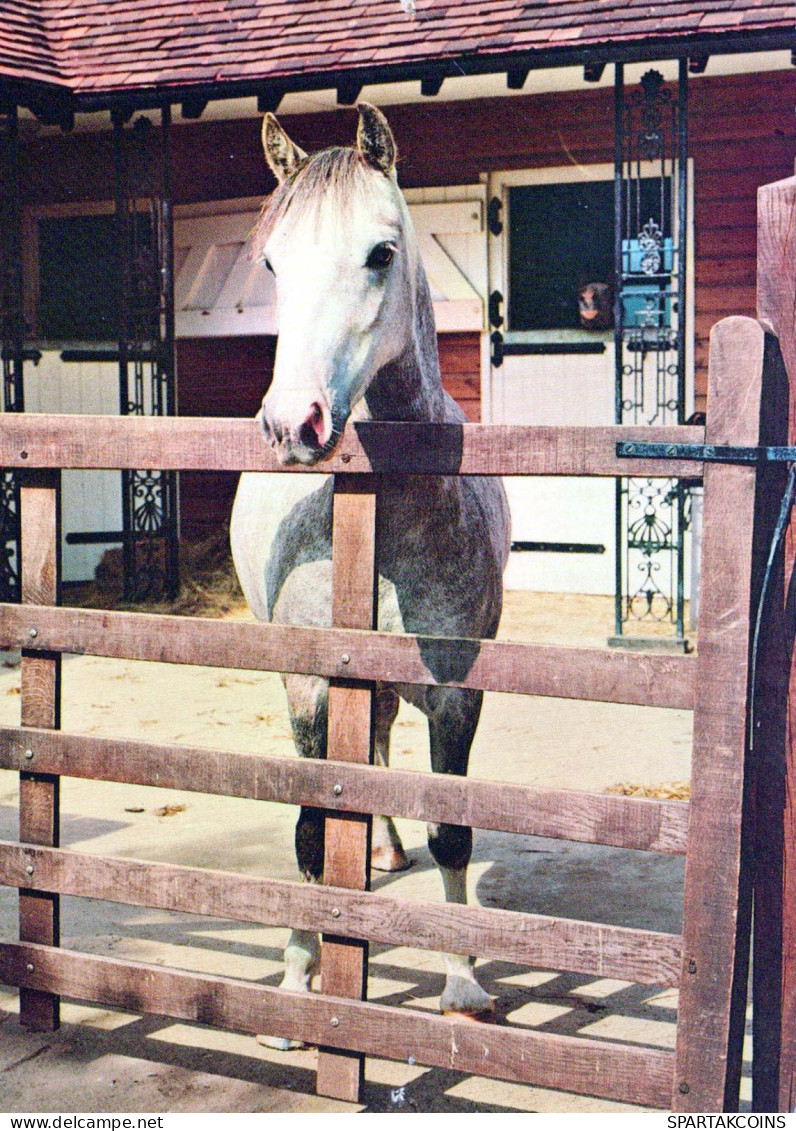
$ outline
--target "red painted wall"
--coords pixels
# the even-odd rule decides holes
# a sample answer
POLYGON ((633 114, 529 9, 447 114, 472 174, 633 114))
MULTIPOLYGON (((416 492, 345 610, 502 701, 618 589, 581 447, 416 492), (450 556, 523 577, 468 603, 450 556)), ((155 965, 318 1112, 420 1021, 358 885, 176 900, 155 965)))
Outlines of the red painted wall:
MULTIPOLYGON (((713 323, 725 315, 755 313, 756 187, 793 174, 796 145, 793 111, 793 70, 727 78, 701 78, 690 83, 689 146, 695 168, 695 320, 697 408, 706 388, 708 334, 713 323)), ((399 178, 405 187, 477 183, 480 173, 493 170, 611 162, 613 158, 612 91, 586 88, 572 93, 453 103, 427 102, 386 109, 399 145, 399 178)), ((258 120, 178 124, 173 129, 173 183, 176 204, 264 195, 274 186, 260 152, 258 120)), ((266 339, 237 339, 221 342, 180 342, 178 360, 179 411, 200 414, 228 413, 253 414, 264 391, 273 356, 273 343, 266 339), (218 371, 234 377, 219 384, 218 371)), ((26 139, 21 167, 22 204, 113 199, 111 134, 96 133, 26 139)), ((473 420, 478 416, 478 335, 442 335, 440 345, 445 382, 473 420)), ((309 150, 336 143, 350 144, 355 136, 356 112, 348 108, 337 112, 282 119, 296 140, 309 150)), ((227 511, 233 487, 185 476, 183 490, 183 518, 190 529, 227 511)))
MULTIPOLYGON (((756 186, 793 175, 796 146, 793 111, 793 71, 694 80, 690 83, 689 144, 695 168, 697 391, 705 393, 708 337, 711 324, 727 314, 754 314, 756 186)), ((387 109, 399 146, 399 176, 404 187, 474 183, 483 171, 613 161, 612 91, 586 89, 571 93, 452 103, 430 102, 387 109)), ((265 195, 273 185, 260 152, 258 121, 176 123, 173 132, 173 179, 176 203, 265 195)), ((99 133, 28 139, 22 164, 23 203, 113 199, 111 134, 99 133)), ((293 135, 307 150, 354 140, 356 111, 348 110, 283 119, 293 135)))
MULTIPOLYGON (((177 344, 177 364, 180 414, 188 416, 230 416, 253 417, 271 380, 275 350, 275 337, 260 336, 219 339, 180 339, 177 344)), ((181 532, 184 537, 201 538, 216 532, 228 523, 238 478, 235 473, 183 472, 180 476, 180 506, 181 532)))

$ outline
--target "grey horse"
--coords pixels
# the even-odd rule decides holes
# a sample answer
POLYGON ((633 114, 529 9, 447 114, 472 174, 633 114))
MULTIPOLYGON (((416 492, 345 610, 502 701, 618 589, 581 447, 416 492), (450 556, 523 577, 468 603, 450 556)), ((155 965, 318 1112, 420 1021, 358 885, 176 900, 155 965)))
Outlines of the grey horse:
MULTIPOLYGON (((276 276, 279 333, 273 379, 259 414, 264 434, 284 464, 319 465, 333 452, 347 422, 365 420, 462 423, 466 417, 442 386, 431 297, 406 203, 396 181, 396 146, 386 119, 374 106, 360 104, 356 147, 328 149, 309 157, 292 142, 271 114, 264 119, 262 145, 279 185, 263 207, 252 250, 276 276)), ((493 478, 384 476, 378 491, 378 629, 385 631, 478 639, 496 636, 502 606, 502 578, 510 543, 509 513, 502 482, 493 478)), ((328 474, 243 474, 233 510, 231 537, 236 568, 249 605, 258 618, 278 623, 327 627, 331 622, 332 481, 328 474)), ((481 709, 482 692, 454 688, 380 685, 376 692, 375 755, 378 764, 388 765, 390 732, 401 695, 428 717, 432 771, 464 776, 481 709)), ((327 682, 317 677, 287 676, 285 682, 294 740, 302 758, 326 757, 327 682)), ((466 871, 472 848, 471 829, 444 824, 428 826, 428 844, 440 871, 447 901, 466 903, 466 871)), ((491 1010, 491 1000, 476 980, 472 957, 447 956, 448 975, 439 1006, 444 1011, 478 1016, 491 1010)), ((296 828, 296 853, 302 878, 322 882, 324 819, 321 810, 302 808, 296 828)), ((312 932, 293 930, 286 949, 283 987, 307 991, 319 958, 319 941, 312 932)), ((374 818, 372 866, 387 872, 408 866, 397 831, 390 818, 374 818)), ((274 1039, 274 1047, 290 1047, 291 1042, 274 1039)))

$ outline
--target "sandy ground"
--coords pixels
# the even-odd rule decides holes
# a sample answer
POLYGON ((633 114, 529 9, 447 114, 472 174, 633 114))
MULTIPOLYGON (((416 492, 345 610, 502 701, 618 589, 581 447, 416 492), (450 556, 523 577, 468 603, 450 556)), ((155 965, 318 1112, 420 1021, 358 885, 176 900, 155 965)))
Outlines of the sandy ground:
MULTIPOLYGON (((284 1054, 263 1049, 250 1037, 66 1002, 58 1034, 27 1035, 14 1017, 16 994, 0 989, 0 1111, 19 1111, 628 1111, 618 1104, 414 1066, 369 1060, 363 1104, 347 1105, 314 1097, 314 1049, 284 1054)), ((471 758, 471 776, 550 786, 602 790, 624 781, 650 786, 689 778, 691 719, 687 712, 488 694, 471 758)), ((275 675, 69 657, 64 663, 63 728, 82 733, 181 742, 214 748, 294 756, 280 679, 275 675)), ((291 845, 294 808, 141 787, 63 779, 62 844, 73 849, 292 879, 297 875, 291 845)), ((477 831, 469 881, 472 902, 666 931, 679 931, 683 862, 677 858, 477 831)), ((278 984, 284 931, 64 897, 62 911, 62 944, 74 949, 278 984)), ((480 978, 511 1022, 544 1030, 673 1047, 676 993, 602 979, 531 970, 507 963, 480 962, 480 978)), ((502 637, 601 647, 613 631, 610 599, 509 593, 502 637)), ((443 960, 433 953, 377 946, 371 949, 370 998, 394 1004, 434 1010, 443 982, 443 960)), ((409 898, 442 899, 441 886, 425 843, 425 829, 417 822, 397 822, 414 866, 400 876, 376 876, 374 889, 409 898)), ((427 770, 426 724, 418 712, 403 704, 394 732, 392 765, 412 770, 427 770)), ((19 668, 9 655, 0 671, 0 724, 19 723, 19 668)), ((17 838, 17 776, 0 772, 0 838, 17 838)), ((1 890, 0 929, 4 938, 16 939, 16 891, 1 890)))

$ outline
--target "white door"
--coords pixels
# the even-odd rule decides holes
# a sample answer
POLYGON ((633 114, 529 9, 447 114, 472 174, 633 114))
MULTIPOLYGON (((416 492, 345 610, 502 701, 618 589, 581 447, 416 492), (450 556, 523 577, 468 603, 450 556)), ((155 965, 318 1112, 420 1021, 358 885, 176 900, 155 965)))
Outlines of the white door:
MULTIPOLYGON (((66 542, 67 533, 117 532, 122 530, 121 476, 118 471, 85 471, 65 470, 62 474, 62 575, 65 582, 91 581, 107 545, 71 545, 66 542)), ((63 362, 59 351, 43 351, 39 363, 25 366, 25 410, 35 413, 58 413, 97 415, 119 415, 119 373, 117 364, 104 362, 63 362)))
MULTIPOLYGON (((488 181, 489 313, 492 342, 485 370, 487 421, 511 424, 554 425, 606 425, 615 423, 615 356, 612 322, 600 329, 584 328, 579 315, 578 290, 587 283, 611 284, 613 277, 613 165, 572 166, 491 174, 488 181)), ((512 554, 506 578, 507 587, 552 591, 613 594, 615 582, 615 490, 613 480, 543 478, 507 481, 512 510, 514 542, 539 544, 547 549, 512 554), (558 545, 580 548, 567 552, 550 549, 558 545)))
POLYGON ((273 276, 264 266, 249 259, 251 240, 259 215, 259 204, 250 200, 203 205, 199 215, 196 208, 176 213, 174 229, 175 267, 175 327, 177 337, 225 337, 239 335, 276 333, 275 291, 273 276))

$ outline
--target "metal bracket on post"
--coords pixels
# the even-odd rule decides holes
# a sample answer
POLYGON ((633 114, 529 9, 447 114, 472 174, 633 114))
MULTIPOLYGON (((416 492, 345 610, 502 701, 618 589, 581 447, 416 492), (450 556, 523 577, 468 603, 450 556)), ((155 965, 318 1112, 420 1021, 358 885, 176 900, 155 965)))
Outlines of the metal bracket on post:
POLYGON ((689 460, 713 463, 744 465, 762 465, 787 462, 796 462, 796 447, 774 446, 745 447, 728 445, 686 444, 675 444, 629 441, 621 441, 616 444, 616 456, 622 458, 646 458, 666 460, 689 460))

